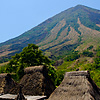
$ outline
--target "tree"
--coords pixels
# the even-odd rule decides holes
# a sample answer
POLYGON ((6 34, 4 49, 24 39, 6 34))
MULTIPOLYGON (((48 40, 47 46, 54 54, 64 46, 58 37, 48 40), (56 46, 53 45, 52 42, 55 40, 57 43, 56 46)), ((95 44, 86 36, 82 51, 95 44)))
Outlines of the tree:
POLYGON ((24 68, 27 67, 31 66, 44 65, 50 65, 50 61, 47 57, 43 55, 41 50, 37 49, 40 48, 34 44, 28 44, 28 46, 24 48, 23 49, 21 53, 17 54, 15 54, 15 57, 14 55, 7 66, 6 71, 7 72, 11 73, 12 72, 16 73, 16 75, 19 81, 20 78, 21 80, 21 78, 24 74, 24 68))
POLYGON ((32 66, 39 65, 48 64, 46 65, 50 64, 50 60, 42 54, 42 51, 37 48, 39 47, 34 44, 28 44, 28 46, 24 48, 22 52, 20 54, 20 58, 19 58, 21 63, 24 63, 28 65, 26 66, 32 66))

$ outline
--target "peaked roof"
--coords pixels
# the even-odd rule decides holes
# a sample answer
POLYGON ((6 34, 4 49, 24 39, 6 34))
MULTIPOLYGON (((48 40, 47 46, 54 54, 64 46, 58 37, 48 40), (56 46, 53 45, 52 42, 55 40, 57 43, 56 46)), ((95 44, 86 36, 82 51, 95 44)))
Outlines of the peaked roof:
MULTIPOLYGON (((20 81, 19 85, 20 84, 23 86, 22 89, 24 95, 36 95, 34 96, 40 95, 49 97, 52 92, 53 92, 55 88, 54 84, 48 75, 48 68, 45 66, 42 65, 38 66, 34 66, 26 68, 25 68, 24 72, 25 70, 25 74, 20 81)), ((12 89, 10 93, 13 94, 17 94, 18 92, 18 88, 17 90, 18 86, 16 86, 16 87, 12 89)))
POLYGON ((64 79, 58 88, 55 89, 55 90, 51 95, 48 100, 100 100, 100 90, 93 81, 90 77, 90 75, 88 71, 75 71, 73 72, 66 72, 65 75, 64 79))
POLYGON ((16 83, 15 83, 11 77, 11 75, 6 73, 2 73, 1 75, 0 73, 0 94, 9 93, 10 89, 14 87, 16 83))

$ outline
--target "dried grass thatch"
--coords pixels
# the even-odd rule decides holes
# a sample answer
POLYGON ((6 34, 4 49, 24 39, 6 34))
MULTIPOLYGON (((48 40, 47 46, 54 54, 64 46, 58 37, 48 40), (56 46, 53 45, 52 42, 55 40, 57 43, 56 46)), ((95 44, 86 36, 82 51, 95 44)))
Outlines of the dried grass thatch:
POLYGON ((11 75, 6 73, 2 73, 4 74, 0 74, 0 94, 5 93, 9 93, 10 89, 14 87, 16 83, 12 80, 11 75))
POLYGON ((42 65, 38 66, 34 66, 28 67, 24 69, 25 74, 29 74, 37 72, 42 72, 44 67, 45 66, 42 65))
POLYGON ((64 79, 60 85, 51 95, 48 100, 100 100, 100 91, 99 91, 100 89, 98 88, 90 77, 90 75, 88 71, 77 71, 73 72, 66 72, 64 79))
POLYGON ((1 73, 0 75, 0 79, 4 78, 8 75, 10 74, 5 73, 1 73))
MULTIPOLYGON (((19 84, 20 84, 24 87, 22 88, 23 94, 28 95, 36 95, 34 96, 40 95, 44 95, 48 96, 54 91, 55 87, 53 83, 48 75, 48 70, 46 66, 32 66, 34 67, 29 67, 24 70, 25 72, 25 74, 22 79, 21 79, 19 84)), ((10 93, 13 94, 17 94, 18 92, 18 86, 17 86, 13 89, 12 89, 10 93)))

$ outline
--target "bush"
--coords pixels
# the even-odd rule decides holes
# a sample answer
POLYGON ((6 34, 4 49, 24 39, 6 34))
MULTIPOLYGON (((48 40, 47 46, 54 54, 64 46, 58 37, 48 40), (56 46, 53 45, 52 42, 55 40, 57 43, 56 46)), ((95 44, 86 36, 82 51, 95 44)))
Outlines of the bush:
POLYGON ((91 50, 93 47, 93 45, 92 45, 88 47, 87 50, 91 50))
POLYGON ((72 61, 77 59, 81 56, 77 53, 79 52, 75 52, 65 58, 65 61, 72 61))
POLYGON ((82 55, 89 57, 93 57, 93 55, 94 57, 93 52, 88 52, 90 51, 87 50, 83 51, 82 55))

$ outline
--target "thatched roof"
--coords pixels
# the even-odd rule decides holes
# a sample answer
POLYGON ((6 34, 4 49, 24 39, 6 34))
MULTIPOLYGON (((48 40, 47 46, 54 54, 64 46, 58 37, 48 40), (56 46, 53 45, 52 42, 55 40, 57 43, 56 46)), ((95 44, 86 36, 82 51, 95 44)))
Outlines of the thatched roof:
POLYGON ((37 72, 42 72, 44 67, 45 66, 42 65, 38 66, 34 66, 28 67, 24 69, 25 74, 29 74, 37 72))
POLYGON ((5 73, 1 73, 0 76, 0 78, 4 78, 8 75, 10 74, 5 73))
MULTIPOLYGON (((22 79, 21 79, 19 84, 20 84, 24 87, 22 88, 23 94, 28 95, 36 95, 34 96, 40 95, 44 95, 48 96, 54 91, 55 87, 53 83, 48 75, 48 70, 46 66, 44 66, 40 65, 42 66, 37 66, 29 67, 24 70, 25 72, 25 74, 22 79)), ((18 86, 17 86, 13 89, 12 89, 10 93, 17 94, 18 92, 18 86)))
POLYGON ((0 94, 7 93, 9 93, 10 89, 14 87, 15 86, 15 82, 11 79, 11 75, 6 73, 2 73, 1 75, 0 73, 0 94))
POLYGON ((88 71, 75 71, 73 72, 66 72, 64 79, 58 88, 55 89, 55 90, 51 95, 48 100, 100 100, 100 93, 99 88, 98 88, 90 77, 90 75, 88 71))

